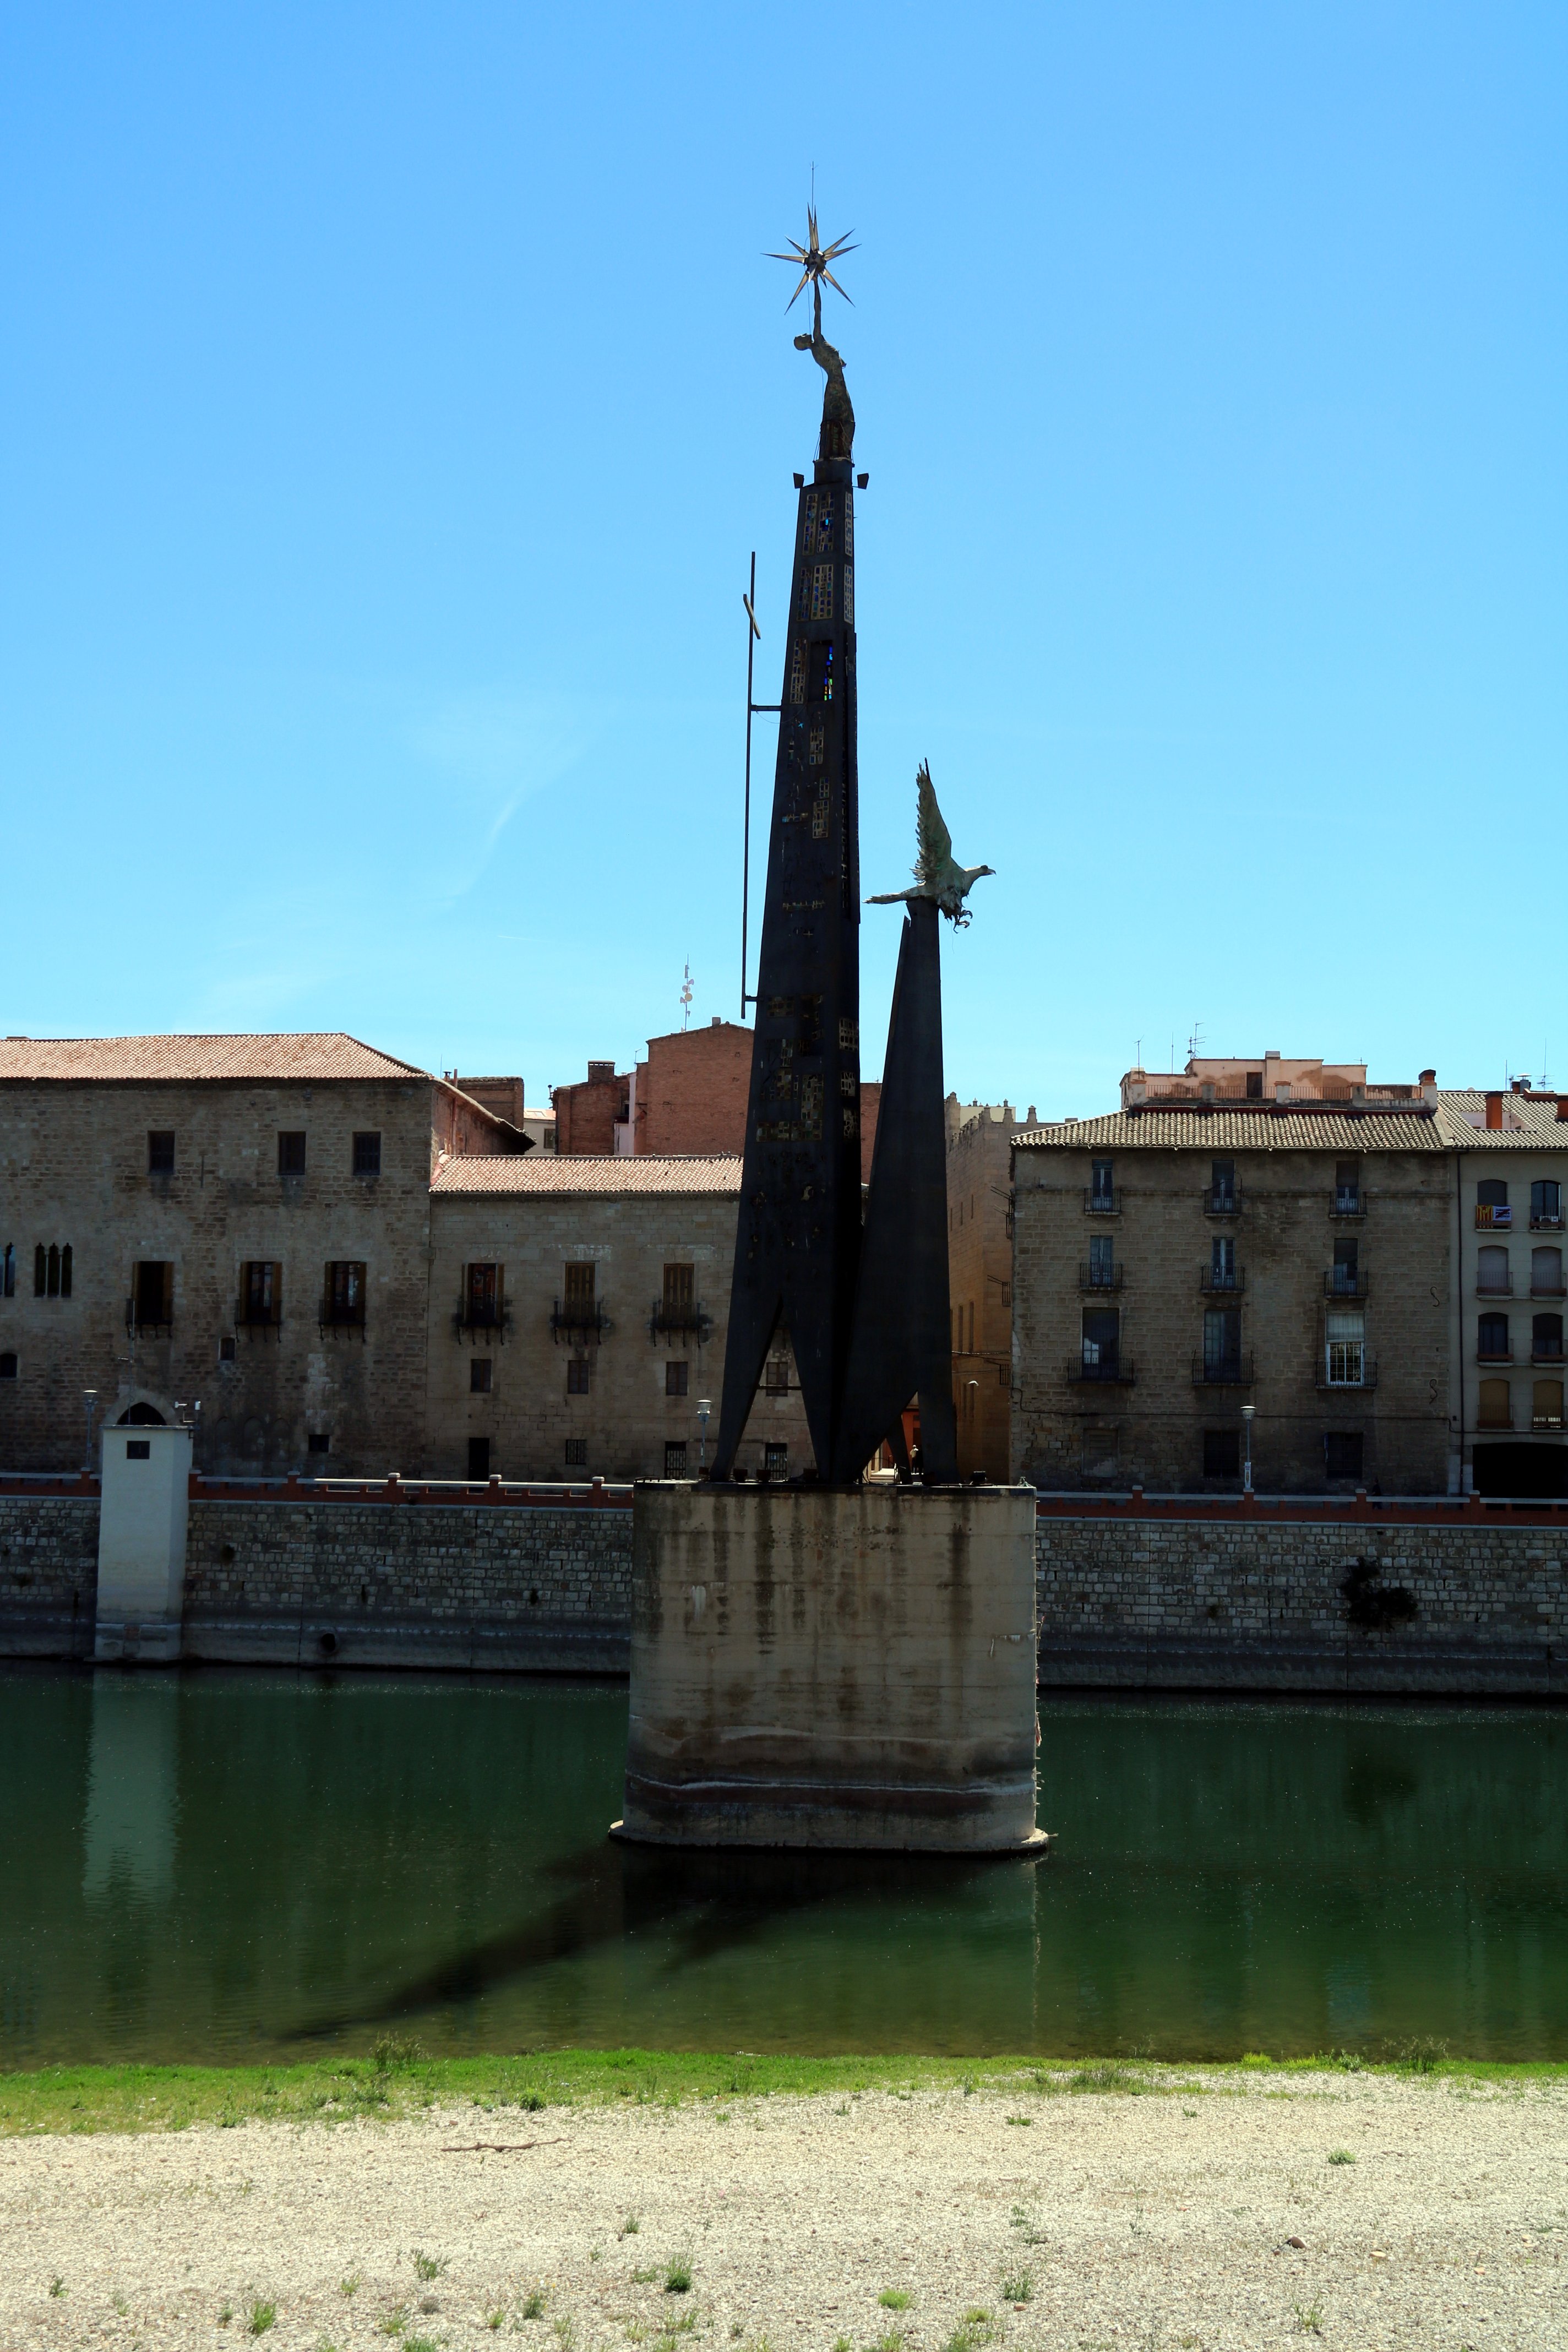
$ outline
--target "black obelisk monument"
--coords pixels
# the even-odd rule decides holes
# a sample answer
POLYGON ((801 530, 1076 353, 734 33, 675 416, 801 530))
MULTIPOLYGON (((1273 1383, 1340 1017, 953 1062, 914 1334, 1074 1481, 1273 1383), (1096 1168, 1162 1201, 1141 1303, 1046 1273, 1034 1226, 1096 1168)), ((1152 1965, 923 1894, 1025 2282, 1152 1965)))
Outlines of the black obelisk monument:
POLYGON ((715 1479, 729 1477, 770 1346, 781 1327, 790 1334, 817 1467, 828 1476, 842 1404, 860 1239, 858 899, 853 444, 855 420, 838 354, 821 334, 819 284, 814 284, 814 333, 797 338, 827 373, 819 448, 810 486, 800 488, 782 686, 780 726, 759 965, 756 1024, 715 1479))

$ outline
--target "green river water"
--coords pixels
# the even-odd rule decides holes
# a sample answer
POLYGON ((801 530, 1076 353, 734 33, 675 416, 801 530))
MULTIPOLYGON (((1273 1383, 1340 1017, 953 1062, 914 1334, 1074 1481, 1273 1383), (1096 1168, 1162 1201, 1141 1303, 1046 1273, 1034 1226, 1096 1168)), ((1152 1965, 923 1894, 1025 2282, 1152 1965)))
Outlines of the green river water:
POLYGON ((559 1680, 16 1668, 0 1674, 0 2066, 94 2061, 239 2061, 366 2048, 387 2029, 414 2033, 435 2053, 579 2044, 816 2052, 1292 2054, 1436 2036, 1458 2055, 1568 2057, 1568 1715, 1547 1708, 1043 1698, 1040 1820, 1060 1841, 1045 1864, 660 1853, 615 1845, 627 1706, 625 1685, 559 1680))

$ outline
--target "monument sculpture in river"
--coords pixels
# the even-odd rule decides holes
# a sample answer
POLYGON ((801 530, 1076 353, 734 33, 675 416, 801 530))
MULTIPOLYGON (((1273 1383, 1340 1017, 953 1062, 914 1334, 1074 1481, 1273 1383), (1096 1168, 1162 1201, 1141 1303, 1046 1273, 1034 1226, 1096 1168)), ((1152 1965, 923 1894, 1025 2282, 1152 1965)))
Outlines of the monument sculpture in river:
POLYGON ((958 866, 927 768, 920 770, 915 887, 874 901, 905 906, 872 1170, 861 1202, 854 419, 841 357, 822 334, 822 286, 846 241, 821 247, 813 211, 806 243, 792 250, 813 300, 813 332, 795 338, 827 376, 814 476, 798 487, 743 1170, 717 1450, 710 1480, 639 1485, 635 1495, 631 1716, 623 1836, 661 1843, 1036 1852, 1034 1499, 1032 1490, 958 1485, 948 1285, 939 913, 964 924, 969 887, 992 868, 958 866), (734 1469, 764 1362, 784 1331, 793 1347, 815 1462, 788 1484, 747 1484, 734 1469), (904 1414, 919 1406, 920 1476, 904 1444, 904 1414), (899 1467, 896 1484, 864 1475, 887 1444, 899 1467))

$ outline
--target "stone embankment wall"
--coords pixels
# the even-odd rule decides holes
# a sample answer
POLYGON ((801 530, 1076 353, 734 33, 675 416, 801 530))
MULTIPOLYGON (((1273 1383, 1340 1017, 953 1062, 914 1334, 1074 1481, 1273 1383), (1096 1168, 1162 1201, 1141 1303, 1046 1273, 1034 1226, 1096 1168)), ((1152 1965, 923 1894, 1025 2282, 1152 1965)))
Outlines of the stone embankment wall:
MULTIPOLYGON (((1040 1517, 1037 1543, 1042 1687, 1475 1696, 1568 1696, 1568 1524, 1422 1524, 1384 1507, 1370 1521, 1103 1515, 1040 1517), (1352 1623, 1343 1584, 1360 1559, 1361 1614, 1387 1622, 1352 1623)), ((185 1600, 185 1655, 237 1662, 626 1672, 628 1655, 632 1513, 625 1507, 299 1501, 192 1501, 185 1600)), ((98 1525, 97 1497, 0 1495, 0 1656, 84 1656, 93 1647, 98 1525)))

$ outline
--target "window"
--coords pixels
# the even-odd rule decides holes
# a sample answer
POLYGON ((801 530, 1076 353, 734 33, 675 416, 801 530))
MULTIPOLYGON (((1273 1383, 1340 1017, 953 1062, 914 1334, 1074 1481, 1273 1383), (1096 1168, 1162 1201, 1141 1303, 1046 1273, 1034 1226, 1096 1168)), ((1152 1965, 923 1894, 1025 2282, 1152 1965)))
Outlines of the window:
POLYGON ((1542 1180, 1531 1182, 1530 1215, 1531 1229, 1559 1228, 1563 1225, 1562 1188, 1558 1180, 1542 1180))
POLYGON ((1361 1203, 1360 1175, 1359 1160, 1353 1158, 1336 1160, 1334 1204, 1336 1214, 1350 1215, 1359 1214, 1361 1203))
MULTIPOLYGON (((305 1131, 279 1131, 278 1135, 278 1171, 280 1177, 300 1176, 305 1172, 307 1136, 305 1131)), ((355 1172, 379 1172, 379 1162, 376 1171, 362 1171, 357 1163, 357 1146, 361 1139, 356 1138, 356 1157, 355 1172)))
POLYGON ((1090 1207, 1107 1213, 1114 1207, 1114 1160, 1096 1159, 1091 1163, 1090 1207))
POLYGON ((1481 1429, 1511 1429, 1511 1419, 1510 1381, 1500 1379, 1486 1379, 1479 1382, 1478 1427, 1481 1429))
POLYGON ((1325 1478, 1360 1481, 1363 1475, 1364 1437, 1360 1432, 1328 1433, 1324 1436, 1325 1478))
POLYGON ((18 1359, 14 1351, 5 1351, 0 1354, 0 1380, 16 1380, 18 1375, 18 1359))
POLYGON ((666 1443, 664 1450, 664 1475, 667 1479, 684 1479, 687 1475, 687 1446, 684 1441, 666 1443))
POLYGON ((237 1320, 247 1326, 274 1326, 281 1322, 281 1266, 277 1261, 249 1261, 242 1266, 237 1320))
POLYGON ((378 1178, 382 1171, 382 1138, 380 1132, 355 1132, 353 1139, 353 1172, 355 1178, 378 1178))
POLYGON ((1508 1189, 1506 1181, 1497 1179, 1480 1180, 1477 1187, 1476 1227, 1482 1230, 1508 1228, 1511 1223, 1511 1211, 1508 1202, 1508 1189))
POLYGON ((1246 1073, 1245 1097, 1250 1099, 1261 1099, 1263 1091, 1263 1073, 1259 1071, 1249 1071, 1246 1073))
POLYGON ((1206 1381, 1237 1381, 1241 1372, 1241 1314, 1237 1307, 1205 1310, 1204 1318, 1204 1376, 1206 1381))
POLYGON ((149 1461, 151 1457, 151 1444, 149 1440, 132 1440, 126 1441, 124 1457, 128 1460, 149 1461))
POLYGON ((501 1266, 494 1262, 473 1262, 465 1268, 464 1287, 464 1321, 469 1328, 494 1328, 500 1320, 501 1295, 501 1266))
POLYGON ((764 1444, 763 1454, 763 1475, 770 1479, 786 1479, 788 1475, 788 1448, 786 1443, 771 1441, 764 1444))
POLYGON ((172 1130, 149 1130, 147 1134, 148 1172, 153 1175, 173 1174, 174 1169, 175 1133, 172 1130))
POLYGON ((564 1265, 563 1269, 563 1294, 568 1307, 590 1307, 595 1304, 596 1267, 593 1261, 564 1265))
POLYGON ((222 1335, 219 1341, 219 1364, 233 1364, 237 1360, 237 1340, 233 1335, 222 1335))
POLYGON ((1536 1360, 1562 1359, 1563 1352, 1563 1318, 1559 1313, 1545 1313, 1533 1316, 1531 1333, 1531 1356, 1536 1360))
POLYGON ((1089 1238, 1089 1276, 1090 1287, 1110 1288, 1114 1286, 1115 1271, 1113 1239, 1109 1235, 1096 1234, 1089 1238))
POLYGON ((1531 1251, 1531 1289, 1533 1296, 1552 1297, 1563 1295, 1563 1254, 1561 1247, 1541 1246, 1531 1251))
POLYGON ((1478 1318, 1477 1356, 1479 1360, 1509 1360, 1510 1357, 1509 1318, 1504 1313, 1488 1312, 1478 1318))
POLYGON ((685 1360, 672 1360, 667 1362, 665 1369, 666 1376, 665 1385, 667 1397, 686 1397, 689 1392, 689 1365, 685 1360))
POLYGON ((781 1327, 774 1334, 764 1370, 763 1387, 765 1394, 773 1395, 788 1394, 791 1387, 792 1349, 788 1330, 781 1327))
POLYGON ((585 1466, 587 1459, 586 1442, 584 1438, 569 1438, 564 1441, 563 1457, 566 1467, 585 1466))
POLYGON ((586 1395, 589 1391, 590 1363, 586 1356, 579 1356, 569 1360, 566 1370, 566 1394, 571 1395, 586 1395))
POLYGON ((134 1265, 132 1276, 132 1317, 136 1327, 147 1328, 172 1326, 173 1316, 174 1266, 170 1262, 144 1261, 134 1265))
POLYGON ((1215 1160, 1211 1164, 1211 1204, 1215 1210, 1222 1212, 1235 1208, 1237 1189, 1234 1160, 1215 1160))
POLYGON ((1477 1255, 1477 1290, 1480 1295, 1509 1296, 1511 1290, 1509 1255, 1507 1248, 1494 1244, 1486 1244, 1479 1247, 1477 1255))
POLYGON ((1205 1430, 1203 1433, 1203 1473, 1205 1476, 1228 1478, 1239 1476, 1241 1457, 1240 1433, 1235 1429, 1205 1430))
POLYGON ((834 614, 834 568, 831 562, 815 564, 812 568, 810 596, 810 618, 815 621, 831 621, 834 614))
POLYGON ((308 1452, 313 1454, 325 1456, 330 1451, 330 1433, 310 1433, 308 1436, 308 1452))
POLYGON ((330 1326, 363 1327, 365 1320, 366 1269, 363 1261, 331 1261, 325 1265, 321 1321, 330 1326))
POLYGON ((1116 1309, 1086 1310, 1082 1312, 1081 1340, 1081 1366, 1084 1379, 1116 1379, 1119 1368, 1120 1316, 1116 1309))
POLYGON ((493 1358, 487 1356, 474 1356, 470 1362, 470 1392, 476 1394, 489 1394, 492 1391, 493 1379, 493 1358))
POLYGON ((1361 1386, 1364 1384, 1364 1317, 1359 1312, 1344 1310, 1330 1313, 1326 1318, 1326 1381, 1328 1386, 1361 1386))
POLYGON ((1216 1290, 1227 1290, 1237 1288, 1236 1242, 1233 1236, 1216 1236, 1211 1243, 1210 1287, 1216 1290))
POLYGON ((1542 1380, 1532 1383, 1532 1430, 1538 1432, 1560 1432, 1563 1426, 1563 1382, 1560 1380, 1542 1380))
POLYGON ((35 1297, 71 1297, 73 1266, 71 1245, 38 1244, 35 1252, 35 1297))
POLYGON ((663 1270, 663 1302, 667 1313, 690 1309, 694 1298, 694 1267, 688 1264, 665 1264, 663 1270))
POLYGON ((15 1296, 16 1286, 16 1255, 14 1244, 7 1244, 0 1263, 0 1295, 8 1297, 15 1296))
POLYGON ((1334 1293, 1355 1296, 1360 1290, 1359 1243, 1356 1239, 1336 1240, 1333 1245, 1334 1254, 1331 1283, 1334 1293))
POLYGON ((490 1474, 490 1439, 487 1436, 470 1436, 467 1442, 468 1475, 470 1480, 488 1479, 490 1474))

